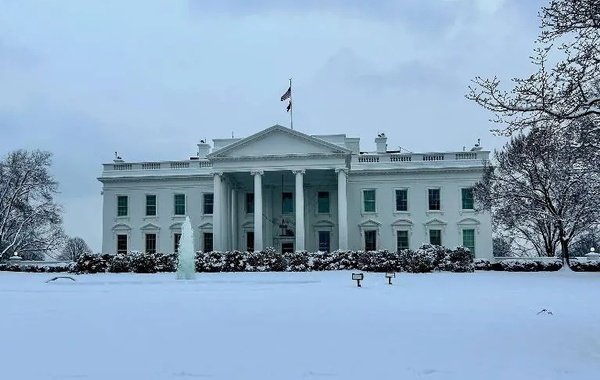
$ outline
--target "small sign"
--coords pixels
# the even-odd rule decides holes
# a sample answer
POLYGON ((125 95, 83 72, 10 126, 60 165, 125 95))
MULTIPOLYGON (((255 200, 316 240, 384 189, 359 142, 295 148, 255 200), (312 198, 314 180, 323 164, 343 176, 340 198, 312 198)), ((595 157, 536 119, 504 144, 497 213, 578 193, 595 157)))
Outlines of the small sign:
POLYGON ((360 281, 364 279, 364 274, 362 273, 352 273, 352 280, 358 281, 357 282, 357 287, 361 287, 360 281))
POLYGON ((395 278, 395 272, 386 272, 385 276, 388 280, 388 284, 391 285, 392 285, 392 278, 395 278))

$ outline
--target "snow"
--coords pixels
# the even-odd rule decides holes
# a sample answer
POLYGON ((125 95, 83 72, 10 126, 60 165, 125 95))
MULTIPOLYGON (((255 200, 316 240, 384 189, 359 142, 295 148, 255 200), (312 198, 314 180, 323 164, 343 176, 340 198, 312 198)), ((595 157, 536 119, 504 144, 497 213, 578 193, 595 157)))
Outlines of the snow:
POLYGON ((0 379, 242 379, 247 380, 340 379, 597 379, 600 372, 600 273, 579 273, 571 272, 535 273, 478 272, 473 274, 438 273, 417 275, 399 274, 389 286, 384 274, 366 273, 360 289, 351 278, 351 271, 301 273, 199 273, 194 281, 177 281, 174 274, 104 274, 75 276, 76 282, 61 279, 44 283, 57 274, 0 273, 0 379))

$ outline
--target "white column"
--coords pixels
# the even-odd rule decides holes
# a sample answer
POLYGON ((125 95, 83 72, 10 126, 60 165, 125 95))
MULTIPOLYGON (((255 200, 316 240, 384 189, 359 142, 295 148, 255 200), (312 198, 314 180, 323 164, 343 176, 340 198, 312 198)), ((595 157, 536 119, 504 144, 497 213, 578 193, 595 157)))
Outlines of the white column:
POLYGON ((229 190, 230 186, 228 182, 224 180, 223 189, 223 194, 222 198, 223 202, 223 217, 221 221, 222 223, 223 246, 223 250, 230 250, 229 244, 229 240, 230 234, 229 230, 231 225, 229 217, 230 215, 229 208, 231 199, 229 194, 229 190))
POLYGON ((305 173, 305 170, 294 170, 293 172, 295 175, 295 217, 296 227, 295 236, 296 244, 295 250, 300 251, 305 250, 305 234, 304 211, 304 194, 303 177, 305 173))
POLYGON ((213 250, 218 251, 223 250, 222 242, 223 240, 222 227, 222 223, 221 221, 223 217, 222 210, 222 173, 214 173, 213 198, 213 250))
POLYGON ((234 188, 231 191, 231 239, 232 243, 231 246, 231 250, 234 250, 238 248, 238 219, 237 196, 237 192, 234 188))
POLYGON ((263 250, 263 221, 262 188, 262 175, 265 173, 261 170, 260 170, 250 172, 254 177, 254 250, 257 251, 263 250))
POLYGON ((348 250, 348 236, 347 213, 347 178, 346 169, 336 169, 338 176, 338 230, 339 241, 338 250, 348 250))

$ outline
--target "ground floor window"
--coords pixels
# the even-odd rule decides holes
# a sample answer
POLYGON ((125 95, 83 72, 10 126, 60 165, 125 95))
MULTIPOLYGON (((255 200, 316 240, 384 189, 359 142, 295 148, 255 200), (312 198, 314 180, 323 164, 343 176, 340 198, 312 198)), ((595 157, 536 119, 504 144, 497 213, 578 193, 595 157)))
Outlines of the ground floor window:
POLYGON ((174 252, 178 252, 181 235, 181 233, 174 233, 173 237, 175 238, 173 240, 174 244, 174 252))
POLYGON ((398 230, 397 233, 397 249, 398 251, 407 249, 409 248, 408 231, 406 230, 398 230))
POLYGON ((441 232, 441 230, 433 229, 431 230, 429 230, 429 236, 430 244, 435 245, 442 245, 441 232))
POLYGON ((128 250, 128 238, 126 234, 121 234, 117 235, 117 253, 122 254, 126 254, 128 250))
POLYGON ((152 254, 156 253, 156 234, 146 234, 145 237, 145 251, 152 254))
POLYGON ((247 231, 246 234, 246 251, 251 252, 255 251, 254 250, 254 232, 252 231, 247 231))
POLYGON ((318 250, 322 252, 330 252, 330 231, 319 231, 318 234, 318 240, 319 246, 318 250))
POLYGON ((294 243, 292 242, 282 242, 282 253, 293 253, 294 251, 294 243))
POLYGON ((475 253, 475 230, 473 229, 463 229, 462 233, 463 237, 463 243, 462 245, 470 250, 471 253, 474 257, 475 253))
POLYGON ((213 233, 212 233, 207 232, 203 233, 203 252, 212 252, 213 250, 213 233))
POLYGON ((375 230, 366 230, 364 234, 365 238, 365 251, 375 251, 377 248, 376 239, 377 231, 375 230))

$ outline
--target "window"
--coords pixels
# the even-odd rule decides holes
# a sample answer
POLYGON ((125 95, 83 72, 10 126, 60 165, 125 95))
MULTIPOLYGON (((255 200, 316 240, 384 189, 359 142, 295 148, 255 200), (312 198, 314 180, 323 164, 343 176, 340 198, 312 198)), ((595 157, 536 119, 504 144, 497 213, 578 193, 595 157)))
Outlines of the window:
POLYGON ((398 230, 397 233, 397 249, 398 251, 402 250, 409 249, 408 231, 406 230, 398 230))
POLYGON ((329 192, 320 192, 322 191, 318 192, 318 200, 317 204, 318 208, 318 213, 329 213, 330 211, 330 203, 329 192))
POLYGON ((145 237, 145 252, 150 253, 156 253, 156 234, 146 234, 145 237))
POLYGON ((463 229, 462 233, 463 237, 463 246, 469 249, 473 257, 475 254, 475 230, 473 229, 463 229))
POLYGON ((396 211, 406 211, 408 210, 408 206, 407 189, 398 189, 395 191, 396 199, 396 211))
POLYGON ((377 249, 376 240, 376 235, 377 231, 375 230, 367 230, 364 232, 365 238, 365 251, 374 251, 377 249))
POLYGON ((247 231, 246 234, 246 251, 249 252, 253 252, 254 250, 254 232, 252 231, 247 231))
POLYGON ((177 215, 185 215, 185 195, 183 194, 175 194, 174 197, 174 214, 177 215))
POLYGON ((435 245, 442 245, 441 234, 441 230, 435 230, 433 229, 429 231, 429 236, 430 244, 435 245))
POLYGON ((462 209, 466 210, 470 210, 474 209, 473 188, 463 188, 462 190, 461 188, 462 198, 462 209))
POLYGON ((204 234, 203 232, 203 252, 212 252, 213 250, 213 233, 209 233, 205 232, 204 234))
POLYGON ((128 196, 118 196, 117 199, 117 216, 127 216, 128 214, 128 196))
POLYGON ((122 254, 126 254, 128 250, 128 238, 126 234, 121 234, 117 235, 117 253, 122 254))
POLYGON ((376 192, 373 188, 368 190, 363 190, 363 211, 366 212, 376 212, 376 192))
POLYGON ((203 196, 203 213, 207 215, 211 215, 213 214, 214 194, 212 193, 204 193, 203 196))
POLYGON ((293 192, 283 192, 282 195, 282 213, 290 213, 294 212, 293 192))
POLYGON ((181 233, 174 233, 173 238, 174 236, 173 242, 174 240, 174 252, 178 252, 179 244, 181 236, 181 233))
POLYGON ((318 240, 319 246, 318 250, 322 252, 330 252, 330 232, 328 231, 319 231, 318 234, 318 240))
POLYGON ((146 195, 146 216, 156 216, 156 209, 157 211, 156 204, 156 195, 146 195))
POLYGON ((428 189, 428 196, 429 210, 440 210, 440 189, 428 189))
POLYGON ((294 251, 294 243, 290 242, 282 242, 282 253, 293 253, 294 251))
POLYGON ((254 193, 246 193, 246 213, 254 213, 254 193))

